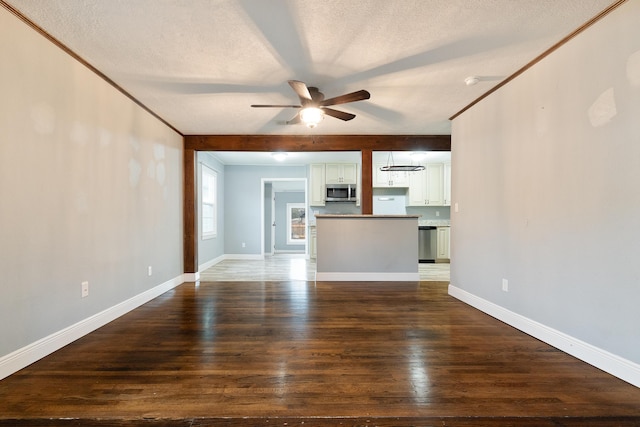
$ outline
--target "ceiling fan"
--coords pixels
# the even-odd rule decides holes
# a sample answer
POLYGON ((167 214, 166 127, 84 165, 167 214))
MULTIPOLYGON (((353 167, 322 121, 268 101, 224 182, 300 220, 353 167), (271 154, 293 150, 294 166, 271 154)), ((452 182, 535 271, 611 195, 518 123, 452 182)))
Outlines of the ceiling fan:
POLYGON ((324 94, 320 92, 317 87, 309 87, 303 82, 295 80, 288 80, 289 84, 299 97, 301 105, 251 105, 251 107, 258 108, 299 108, 300 110, 292 119, 286 122, 288 124, 297 124, 302 122, 310 128, 314 128, 323 118, 325 114, 339 119, 345 121, 351 120, 357 116, 353 114, 333 109, 328 107, 334 105, 342 104, 369 99, 371 94, 365 90, 361 90, 328 99, 324 99, 324 94))

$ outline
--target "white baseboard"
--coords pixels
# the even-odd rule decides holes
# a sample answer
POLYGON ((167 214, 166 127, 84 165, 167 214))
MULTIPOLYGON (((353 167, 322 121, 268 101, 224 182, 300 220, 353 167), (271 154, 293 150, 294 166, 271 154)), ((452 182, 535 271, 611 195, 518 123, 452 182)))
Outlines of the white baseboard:
POLYGON ((217 257, 198 266, 198 271, 203 271, 207 269, 212 267, 225 259, 226 259, 226 255, 222 255, 217 257))
POLYGON ((19 349, 0 358, 0 380, 10 375, 82 337, 140 306, 183 283, 183 274, 177 277, 148 290, 92 316, 19 349))
POLYGON ((419 273, 403 273, 375 272, 371 273, 367 272, 316 272, 316 281, 420 281, 419 273))
POLYGON ((224 259, 239 260, 263 260, 264 256, 260 254, 226 254, 224 259))
POLYGON ((200 280, 200 272, 196 272, 194 273, 183 273, 183 283, 186 282, 196 282, 200 280))
POLYGON ((454 286, 450 284, 448 288, 448 294, 478 309, 483 312, 504 322, 554 347, 629 383, 640 388, 640 365, 561 332, 509 310, 454 286))

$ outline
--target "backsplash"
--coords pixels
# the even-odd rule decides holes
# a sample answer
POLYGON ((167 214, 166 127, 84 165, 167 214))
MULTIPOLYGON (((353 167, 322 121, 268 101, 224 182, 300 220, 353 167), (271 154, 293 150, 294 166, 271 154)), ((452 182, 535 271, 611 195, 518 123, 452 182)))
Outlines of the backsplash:
POLYGON ((315 214, 361 214, 361 206, 356 206, 356 202, 337 202, 331 203, 331 202, 326 204, 326 206, 314 206, 310 207, 310 211, 309 220, 310 224, 315 224, 315 214))

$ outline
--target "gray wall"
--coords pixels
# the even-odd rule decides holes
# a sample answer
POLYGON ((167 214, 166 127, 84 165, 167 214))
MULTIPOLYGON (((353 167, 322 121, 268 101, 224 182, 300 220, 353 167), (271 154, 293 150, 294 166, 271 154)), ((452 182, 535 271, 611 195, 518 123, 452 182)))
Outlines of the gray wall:
POLYGON ((0 40, 9 41, 0 44, 0 269, 2 276, 0 287, 0 357, 87 318, 160 284, 182 276, 182 138, 4 9, 0 7, 0 40), (81 299, 82 281, 89 281, 90 296, 81 299), (147 275, 147 266, 154 268, 152 276, 147 275))
POLYGON ((299 251, 304 252, 305 248, 305 245, 297 245, 287 244, 287 209, 286 205, 289 203, 305 203, 305 192, 275 192, 275 218, 276 222, 275 239, 275 251, 299 251))
POLYGON ((458 203, 459 213, 452 208, 451 284, 525 317, 633 362, 640 363, 640 334, 640 264, 637 259, 640 249, 640 28, 640 1, 626 3, 517 78, 454 120, 452 134, 453 202, 458 203), (500 291, 502 278, 509 279, 509 292, 500 291))
POLYGON ((218 204, 217 208, 218 220, 217 236, 213 238, 202 239, 201 226, 201 207, 199 203, 198 208, 198 264, 202 265, 224 255, 224 238, 225 232, 224 221, 225 217, 224 212, 224 198, 225 194, 224 189, 224 165, 217 160, 212 153, 204 152, 198 152, 198 162, 197 167, 198 177, 197 194, 198 200, 202 200, 202 184, 200 181, 202 164, 217 172, 217 194, 218 204))
POLYGON ((225 253, 232 255, 261 255, 261 210, 262 178, 307 178, 307 168, 303 166, 242 166, 226 165, 225 170, 225 203, 224 207, 225 217, 225 253), (242 242, 246 244, 242 248, 242 242))

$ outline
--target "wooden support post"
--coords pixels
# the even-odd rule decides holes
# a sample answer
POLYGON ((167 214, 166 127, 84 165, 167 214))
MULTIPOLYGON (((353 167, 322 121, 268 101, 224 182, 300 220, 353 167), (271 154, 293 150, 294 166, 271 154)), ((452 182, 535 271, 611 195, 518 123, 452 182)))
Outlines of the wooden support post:
POLYGON ((361 177, 361 206, 362 214, 372 214, 372 179, 373 175, 372 158, 372 150, 369 149, 361 151, 362 176, 361 177))
POLYGON ((184 177, 183 214, 184 227, 183 246, 184 273, 197 273, 198 269, 197 226, 197 164, 196 160, 197 156, 197 152, 192 149, 184 149, 183 168, 184 177))

